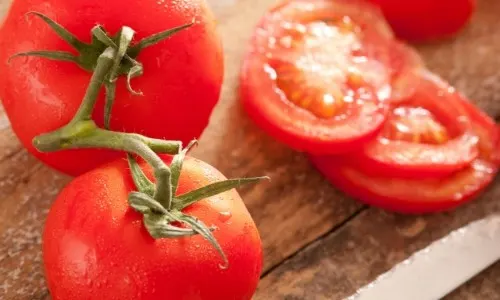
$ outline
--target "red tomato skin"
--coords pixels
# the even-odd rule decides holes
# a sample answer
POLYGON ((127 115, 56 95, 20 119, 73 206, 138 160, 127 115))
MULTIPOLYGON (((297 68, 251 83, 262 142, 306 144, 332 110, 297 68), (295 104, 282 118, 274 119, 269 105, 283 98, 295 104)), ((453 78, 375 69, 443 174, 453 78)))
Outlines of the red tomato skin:
POLYGON ((500 132, 498 124, 487 114, 465 98, 466 97, 461 97, 461 102, 463 107, 467 112, 471 121, 474 132, 478 136, 480 140, 488 140, 491 142, 485 143, 479 143, 479 154, 486 159, 495 164, 498 168, 500 165, 500 147, 498 146, 500 142, 500 132))
POLYGON ((477 0, 423 0, 417 1, 383 0, 370 0, 375 4, 379 5, 397 37, 410 41, 417 42, 423 42, 446 38, 456 35, 460 31, 467 25, 476 9, 477 5, 477 0))
MULTIPOLYGON (((209 226, 215 225, 219 228, 213 233, 229 259, 229 269, 221 269, 222 258, 209 243, 200 236, 174 239, 153 239, 143 225, 142 216, 127 205, 127 194, 134 189, 126 161, 118 160, 77 177, 64 188, 54 203, 48 215, 43 234, 43 255, 46 278, 53 300, 106 299, 133 300, 180 299, 193 300, 250 299, 255 291, 262 268, 262 248, 259 234, 253 221, 238 193, 233 190, 203 200, 189 207, 185 212, 199 218, 209 226)), ((178 193, 183 193, 226 178, 210 165, 192 158, 186 159, 181 175, 178 193)), ((142 164, 150 177, 151 170, 142 164)), ((170 157, 165 157, 165 162, 170 162, 170 157)))
MULTIPOLYGON (((78 175, 99 165, 121 156, 121 153, 102 150, 75 150, 46 154, 40 153, 31 145, 33 137, 58 128, 68 123, 78 109, 92 75, 72 63, 58 62, 40 58, 16 58, 7 65, 7 59, 16 53, 33 50, 61 50, 75 52, 63 41, 41 20, 33 16, 24 17, 27 12, 34 11, 44 13, 65 27, 83 41, 90 42, 90 29, 97 24, 101 24, 113 35, 121 26, 128 25, 136 31, 135 41, 166 29, 196 21, 193 26, 160 43, 142 51, 138 58, 144 65, 144 75, 132 80, 133 89, 142 91, 144 96, 134 96, 126 90, 123 77, 119 79, 115 103, 112 112, 111 129, 121 131, 138 133, 157 138, 180 140, 185 144, 194 138, 198 138, 208 124, 210 115, 219 98, 223 74, 223 59, 221 42, 216 30, 214 17, 204 0, 171 0, 115 1, 14 0, 0 33, 0 96, 14 131, 28 151, 53 168, 70 175, 78 175)), ((103 122, 104 91, 97 102, 94 118, 100 126, 103 122)))
POLYGON ((488 162, 480 160, 472 163, 474 166, 450 175, 462 180, 455 185, 460 185, 456 194, 451 193, 441 198, 434 197, 429 199, 426 195, 431 194, 439 189, 440 184, 449 187, 454 185, 453 181, 448 177, 440 179, 416 179, 392 178, 379 174, 375 171, 371 174, 357 168, 346 159, 342 160, 340 157, 310 156, 310 161, 326 179, 347 195, 365 204, 401 214, 420 214, 437 213, 452 210, 474 199, 482 193, 493 180, 497 170, 496 166, 488 162), (376 185, 381 183, 388 194, 377 191, 377 188, 367 188, 367 182, 376 185), (395 185, 399 191, 389 195, 391 185, 395 185), (483 172, 484 168, 490 171, 483 172), (402 190, 407 195, 402 195, 402 190))

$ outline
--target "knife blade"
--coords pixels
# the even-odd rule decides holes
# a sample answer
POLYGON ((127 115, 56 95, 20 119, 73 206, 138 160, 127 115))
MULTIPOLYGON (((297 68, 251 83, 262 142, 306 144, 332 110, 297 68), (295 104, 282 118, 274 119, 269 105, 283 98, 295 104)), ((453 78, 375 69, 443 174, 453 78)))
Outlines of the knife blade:
POLYGON ((439 300, 500 259, 500 214, 495 214, 467 225, 434 242, 427 247, 417 252, 385 273, 379 276, 376 280, 357 291, 354 295, 350 296, 345 300, 439 300))

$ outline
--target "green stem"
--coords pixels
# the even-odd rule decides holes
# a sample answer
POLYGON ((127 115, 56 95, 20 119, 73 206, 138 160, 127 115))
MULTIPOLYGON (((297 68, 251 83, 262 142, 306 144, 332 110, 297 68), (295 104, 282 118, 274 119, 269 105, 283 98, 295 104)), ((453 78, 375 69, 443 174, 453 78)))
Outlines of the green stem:
POLYGON ((92 113, 100 91, 102 86, 105 82, 106 78, 112 67, 114 62, 114 58, 116 54, 116 50, 110 47, 108 47, 98 58, 96 67, 91 79, 90 83, 88 87, 82 103, 77 112, 70 124, 73 123, 84 120, 92 120, 92 113))
POLYGON ((35 137, 33 141, 34 146, 40 151, 45 152, 52 152, 67 149, 98 148, 122 151, 139 155, 154 169, 154 175, 156 179, 156 189, 153 197, 166 208, 170 207, 172 202, 171 177, 170 169, 161 159, 156 153, 175 154, 179 152, 181 147, 180 142, 154 139, 135 134, 116 132, 98 128, 93 121, 80 121, 76 123, 71 123, 61 129, 35 137))
POLYGON ((156 189, 153 198, 167 208, 171 207, 172 199, 171 176, 170 169, 156 153, 175 154, 179 153, 181 146, 180 142, 155 139, 136 134, 116 132, 98 128, 92 118, 92 114, 100 91, 112 70, 117 52, 114 48, 108 47, 99 57, 92 77, 81 105, 73 119, 66 126, 51 132, 34 137, 33 144, 40 152, 52 152, 66 149, 89 148, 102 148, 123 151, 136 154, 140 156, 149 163, 154 170, 154 175, 156 179, 156 189))
MULTIPOLYGON (((131 143, 140 143, 153 152, 168 154, 175 154, 179 153, 181 147, 181 143, 177 141, 172 141, 149 138, 141 135, 121 132, 116 132, 98 128, 93 121, 82 121, 67 125, 55 131, 37 136, 33 140, 33 144, 39 151, 46 152, 53 152, 65 149, 88 148, 99 148, 116 150, 121 151, 128 151, 131 143)), ((139 155, 140 153, 133 152, 139 155)))
MULTIPOLYGON (((127 27, 123 27, 117 44, 98 27, 93 30, 94 36, 103 44, 99 51, 91 53, 92 63, 83 65, 91 67, 94 71, 82 102, 76 114, 68 124, 54 131, 37 136, 33 140, 33 144, 40 152, 53 152, 66 149, 101 148, 127 152, 132 176, 139 192, 129 193, 129 203, 132 208, 143 214, 144 224, 153 238, 174 238, 199 234, 209 241, 220 254, 224 263, 221 267, 227 268, 229 261, 212 233, 216 228, 205 225, 201 220, 183 213, 184 208, 206 198, 229 190, 244 184, 257 181, 263 178, 232 179, 214 183, 208 185, 181 195, 175 196, 184 158, 192 143, 182 152, 180 142, 151 138, 132 133, 116 132, 99 128, 91 118, 101 89, 106 86, 108 90, 106 108, 105 124, 109 126, 109 116, 115 93, 115 80, 119 75, 127 73, 127 88, 133 92, 130 86, 130 79, 143 73, 142 65, 129 56, 130 53, 137 55, 140 50, 150 46, 189 26, 189 24, 153 36, 143 40, 133 47, 129 47, 133 36, 133 30, 127 27), (156 182, 151 183, 130 153, 143 158, 153 169, 156 182), (172 161, 172 168, 166 165, 157 153, 176 154, 172 161), (130 69, 121 70, 123 58, 133 63, 130 69), (98 55, 97 64, 93 63, 98 55), (178 227, 176 223, 184 226, 178 227)), ((20 55, 35 55, 69 60, 74 58, 60 52, 52 52, 21 53, 20 55)), ((58 31, 60 36, 71 42, 71 37, 57 23, 49 24, 58 31)))

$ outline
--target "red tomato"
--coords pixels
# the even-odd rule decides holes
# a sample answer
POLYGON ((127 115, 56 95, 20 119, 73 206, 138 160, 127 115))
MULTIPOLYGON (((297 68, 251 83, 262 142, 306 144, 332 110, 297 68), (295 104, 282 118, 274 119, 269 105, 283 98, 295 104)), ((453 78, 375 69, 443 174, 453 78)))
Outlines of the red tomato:
POLYGON ((369 0, 380 6, 387 20, 390 24, 396 35, 400 38, 412 41, 426 41, 450 37, 454 35, 467 25, 477 6, 476 0, 426 0, 412 1, 390 0, 369 0))
POLYGON ((462 103, 466 101, 460 93, 439 78, 426 71, 420 73, 420 77, 410 97, 393 102, 392 111, 379 136, 374 140, 368 143, 359 154, 356 154, 356 160, 360 167, 367 171, 373 169, 377 172, 399 177, 422 177, 447 175, 468 166, 478 155, 477 143, 478 139, 471 126, 467 111, 463 108, 462 103))
MULTIPOLYGON (((258 283, 262 265, 262 251, 260 238, 256 227, 239 195, 234 189, 198 202, 183 211, 187 214, 197 217, 208 226, 216 225, 217 229, 213 233, 228 258, 229 266, 226 270, 220 267, 223 261, 212 245, 201 236, 167 239, 153 239, 144 226, 141 215, 128 206, 127 197, 130 192, 135 190, 127 163, 122 159, 88 172, 73 180, 58 196, 48 215, 43 236, 43 256, 46 276, 52 299, 57 300, 101 299, 140 300, 180 299, 192 300, 251 299, 258 283)), ((182 194, 220 180, 225 180, 224 176, 210 165, 195 159, 186 158, 179 181, 178 194, 182 194)), ((149 167, 143 164, 146 171, 151 176, 149 167)), ((166 163, 170 163, 170 158, 165 158, 166 163)))
POLYGON ((325 156, 311 156, 311 160, 318 170, 328 178, 330 182, 349 195, 365 203, 393 211, 404 213, 424 213, 435 212, 452 209, 472 199, 483 191, 492 181, 498 170, 499 162, 498 144, 500 135, 494 121, 462 97, 463 109, 466 109, 475 134, 479 137, 479 156, 470 164, 463 169, 442 178, 427 178, 413 179, 397 177, 379 173, 375 170, 368 172, 359 168, 356 159, 343 157, 325 156))
MULTIPOLYGON (((122 155, 121 153, 101 150, 73 150, 47 154, 38 152, 31 143, 34 136, 57 129, 71 120, 82 100, 91 75, 73 63, 53 61, 41 58, 16 58, 7 65, 7 59, 16 53, 34 50, 57 50, 75 52, 41 20, 33 16, 24 17, 28 11, 40 12, 55 20, 83 41, 90 42, 90 30, 97 24, 102 24, 111 34, 115 34, 121 26, 127 25, 136 31, 135 41, 170 28, 190 23, 195 18, 196 24, 178 33, 167 40, 144 50, 139 54, 138 59, 144 65, 144 75, 132 80, 132 87, 143 92, 144 96, 134 96, 127 91, 123 77, 119 79, 112 115, 111 130, 140 133, 150 137, 180 140, 185 143, 199 136, 207 125, 213 108, 218 101, 223 74, 223 60, 221 44, 216 31, 214 18, 204 0, 181 1, 171 0, 158 0, 127 1, 127 5, 119 1, 14 0, 0 33, 0 96, 15 133, 28 150, 51 167, 71 175, 76 175, 122 155)), ((97 105, 94 117, 99 126, 103 124, 104 92, 97 105)))
POLYGON ((241 72, 241 93, 243 104, 250 117, 271 136, 297 150, 313 153, 332 153, 345 152, 376 136, 385 119, 386 106, 380 101, 390 96, 391 85, 406 75, 406 70, 420 65, 420 58, 411 50, 402 44, 392 40, 392 34, 378 11, 363 1, 331 0, 309 1, 299 0, 282 3, 265 15, 256 29, 241 72))

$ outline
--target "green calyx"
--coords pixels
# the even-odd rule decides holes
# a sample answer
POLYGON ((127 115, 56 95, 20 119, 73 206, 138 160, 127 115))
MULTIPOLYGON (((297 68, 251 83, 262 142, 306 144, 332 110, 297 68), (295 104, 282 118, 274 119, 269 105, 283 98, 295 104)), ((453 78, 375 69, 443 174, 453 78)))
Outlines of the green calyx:
MULTIPOLYGON (((57 32, 59 36, 72 45, 80 53, 79 57, 69 53, 54 51, 36 51, 18 54, 14 56, 37 56, 58 60, 75 62, 83 68, 93 73, 80 107, 75 115, 69 123, 54 131, 42 134, 33 139, 33 145, 41 152, 52 152, 69 149, 93 148, 108 149, 126 152, 132 177, 137 190, 129 194, 128 203, 133 209, 142 214, 145 227, 153 238, 179 238, 200 235, 213 245, 223 259, 222 268, 227 268, 229 262, 223 250, 212 233, 218 228, 205 225, 202 221, 192 216, 185 214, 183 210, 199 201, 243 185, 256 182, 267 177, 260 177, 223 180, 180 195, 177 190, 179 183, 182 166, 187 153, 197 142, 192 142, 182 150, 181 142, 150 138, 139 134, 109 131, 109 115, 113 106, 117 76, 126 75, 128 80, 143 73, 142 65, 135 60, 140 50, 153 45, 190 25, 181 26, 146 38, 133 45, 131 43, 134 33, 129 27, 124 26, 116 37, 109 37, 101 27, 97 26, 92 29, 93 39, 91 44, 84 44, 59 25, 42 14, 32 13, 42 19, 57 32), (106 115, 105 128, 99 128, 92 118, 99 93, 102 88, 106 88, 106 115), (140 157, 153 168, 154 182, 147 178, 133 156, 135 155, 140 157), (157 153, 174 155, 170 166, 166 165, 157 153)), ((129 85, 129 90, 134 93, 139 93, 132 90, 129 85)))
POLYGON ((133 156, 129 154, 128 160, 133 180, 137 188, 138 192, 134 192, 129 195, 129 203, 132 208, 143 214, 144 223, 151 236, 155 238, 168 238, 192 236, 199 234, 212 244, 222 257, 224 264, 220 266, 225 269, 228 265, 228 261, 220 246, 212 233, 217 228, 213 227, 207 227, 201 220, 183 213, 183 209, 201 200, 224 192, 240 186, 244 184, 252 183, 267 178, 261 177, 225 180, 208 185, 181 195, 175 196, 183 163, 186 154, 194 143, 193 141, 191 144, 178 154, 174 156, 170 167, 171 173, 169 186, 171 198, 164 203, 155 200, 155 195, 157 188, 154 183, 149 180, 144 173, 133 156), (173 224, 181 224, 185 227, 180 227, 173 224))
POLYGON ((115 36, 110 36, 103 27, 98 25, 91 29, 91 34, 92 38, 91 43, 84 43, 62 26, 42 13, 36 12, 30 12, 26 15, 32 15, 38 17, 48 25, 58 36, 69 44, 77 51, 78 55, 69 52, 53 50, 35 50, 16 54, 9 58, 9 63, 13 58, 30 56, 41 57, 53 60, 71 62, 76 64, 86 71, 94 72, 100 55, 108 48, 111 47, 117 51, 112 68, 109 73, 104 84, 106 91, 106 101, 104 117, 105 128, 109 129, 110 123, 111 110, 115 99, 116 83, 116 79, 120 76, 126 76, 127 80, 127 88, 133 95, 142 95, 142 92, 134 90, 131 86, 131 79, 142 75, 144 71, 142 64, 136 60, 141 51, 162 41, 167 39, 176 33, 192 26, 194 22, 186 24, 157 33, 143 39, 132 45, 133 38, 135 33, 130 27, 123 26, 115 36))

